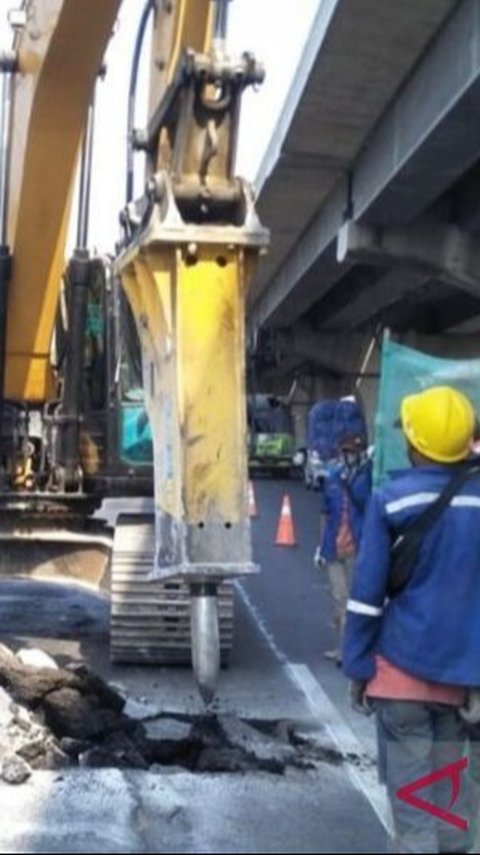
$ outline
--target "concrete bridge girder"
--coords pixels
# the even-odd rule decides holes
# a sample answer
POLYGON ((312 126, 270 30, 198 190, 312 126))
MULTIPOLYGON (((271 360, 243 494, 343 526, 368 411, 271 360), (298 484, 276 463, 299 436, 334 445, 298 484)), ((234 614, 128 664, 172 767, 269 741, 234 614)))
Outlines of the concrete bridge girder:
POLYGON ((280 352, 291 353, 317 366, 323 370, 339 377, 347 375, 356 376, 359 372, 363 357, 371 340, 370 335, 345 333, 340 334, 332 333, 319 333, 310 330, 300 323, 289 330, 282 331, 279 337, 279 344, 280 352))
POLYGON ((433 278, 470 294, 480 300, 480 240, 454 226, 439 224, 417 222, 404 227, 376 228, 348 221, 340 230, 337 245, 337 258, 340 264, 360 262, 376 265, 395 267, 409 265, 426 278, 433 278))
MULTIPOLYGON (((374 338, 370 333, 348 332, 315 332, 300 324, 288 330, 279 331, 277 341, 280 373, 287 365, 293 370, 296 363, 299 370, 302 364, 311 364, 337 378, 346 377, 357 379, 364 373, 369 376, 378 374, 380 365, 379 360, 382 338, 380 331, 375 341, 375 347, 371 348, 374 338), (365 365, 365 356, 370 353, 369 361, 365 365)), ((477 334, 453 334, 437 336, 409 333, 395 337, 399 342, 434 356, 456 359, 478 357, 479 348, 477 334)))
MULTIPOLYGON (((275 274, 271 276, 251 311, 251 324, 255 329, 265 325, 278 326, 301 317, 339 283, 358 261, 388 268, 412 264, 416 271, 414 279, 421 273, 480 298, 478 252, 476 240, 465 230, 469 223, 476 226, 471 194, 456 193, 451 213, 464 228, 447 223, 448 210, 443 224, 421 224, 429 207, 459 181, 480 157, 480 137, 471 131, 480 107, 480 0, 461 0, 450 6, 451 14, 443 20, 441 29, 423 52, 412 74, 407 76, 361 151, 352 161, 344 176, 338 178, 328 197, 318 201, 319 207, 275 274), (347 212, 355 225, 374 229, 375 237, 369 236, 366 246, 349 247, 349 253, 342 252, 343 226, 347 212), (384 232, 379 242, 376 227, 384 232), (335 254, 338 266, 331 260, 335 254)), ((339 312, 335 322, 354 325, 354 307, 343 315, 339 312)), ((388 298, 380 282, 375 284, 375 291, 381 306, 388 298)), ((366 304, 362 299, 358 311, 363 321, 366 304)))
POLYGON ((398 301, 410 294, 421 290, 431 282, 430 273, 402 264, 397 267, 388 269, 379 279, 374 280, 368 289, 362 291, 357 295, 352 295, 346 304, 329 316, 329 327, 337 329, 357 329, 370 323, 374 312, 377 316, 381 312, 398 303, 398 301))

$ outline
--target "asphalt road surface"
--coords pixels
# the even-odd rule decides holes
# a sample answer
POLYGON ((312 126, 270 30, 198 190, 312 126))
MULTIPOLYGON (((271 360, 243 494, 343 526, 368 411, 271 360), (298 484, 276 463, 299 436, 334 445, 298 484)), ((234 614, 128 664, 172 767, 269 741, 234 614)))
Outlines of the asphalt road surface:
MULTIPOLYGON (((8 852, 386 852, 388 819, 384 795, 376 780, 373 723, 351 712, 346 701, 346 683, 340 671, 322 655, 336 643, 326 577, 312 563, 318 528, 318 497, 298 482, 263 479, 254 482, 259 517, 252 521, 255 560, 263 567, 260 575, 237 584, 235 644, 230 668, 223 672, 216 709, 259 721, 292 720, 310 737, 351 757, 341 765, 324 763, 314 770, 290 770, 282 777, 259 772, 240 775, 195 774, 176 769, 160 774, 113 770, 78 770, 59 773, 39 772, 20 789, 0 784, 0 848, 8 852), (291 498, 297 544, 293 549, 274 545, 282 499, 287 492, 291 498)), ((76 588, 8 580, 0 583, 0 639, 15 646, 35 646, 53 654, 61 665, 66 659, 84 661, 135 700, 152 702, 170 713, 202 714, 203 707, 188 669, 112 667, 108 660, 108 598, 76 588)), ((133 508, 130 503, 110 505, 109 512, 133 508)))

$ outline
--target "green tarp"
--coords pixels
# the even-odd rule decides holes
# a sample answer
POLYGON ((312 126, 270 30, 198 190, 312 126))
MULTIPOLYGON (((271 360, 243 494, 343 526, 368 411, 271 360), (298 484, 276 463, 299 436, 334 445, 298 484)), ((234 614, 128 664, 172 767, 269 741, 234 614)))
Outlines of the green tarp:
POLYGON ((375 483, 379 484, 385 479, 390 471, 408 466, 405 443, 401 429, 394 425, 400 414, 400 405, 403 397, 437 385, 450 385, 463 391, 470 399, 480 414, 480 359, 460 360, 437 358, 393 342, 389 338, 385 338, 382 351, 380 388, 375 428, 375 483))

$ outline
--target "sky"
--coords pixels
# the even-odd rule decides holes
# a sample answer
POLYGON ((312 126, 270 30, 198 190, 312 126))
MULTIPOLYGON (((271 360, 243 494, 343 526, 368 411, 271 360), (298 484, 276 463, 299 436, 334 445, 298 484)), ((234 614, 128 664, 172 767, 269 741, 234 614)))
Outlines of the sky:
MULTIPOLYGON (((237 173, 254 182, 261 162, 295 73, 312 22, 321 0, 234 0, 230 5, 229 28, 229 48, 232 54, 240 54, 247 49, 264 62, 267 74, 266 81, 259 91, 247 92, 243 105, 237 173)), ((139 19, 145 0, 123 0, 115 35, 108 50, 106 80, 98 84, 90 233, 92 247, 103 253, 111 251, 118 236, 118 213, 124 205, 127 97, 131 58, 139 19)), ((7 20, 8 10, 20 6, 19 0, 0 0, 0 50, 9 46, 11 40, 7 20)), ((137 195, 142 192, 141 162, 139 158, 136 185, 137 195)), ((140 87, 147 86, 146 71, 140 81, 140 87)), ((136 125, 144 125, 140 114, 136 125)), ((99 0, 83 0, 87 5, 99 0)))

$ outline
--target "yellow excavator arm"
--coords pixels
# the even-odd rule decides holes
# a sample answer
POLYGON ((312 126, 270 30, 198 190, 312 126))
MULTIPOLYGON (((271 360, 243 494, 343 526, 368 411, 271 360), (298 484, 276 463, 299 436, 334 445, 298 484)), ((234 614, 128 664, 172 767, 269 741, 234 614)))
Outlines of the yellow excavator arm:
MULTIPOLYGON (((13 89, 12 122, 7 239, 16 257, 9 290, 8 325, 5 377, 6 397, 30 401, 43 401, 52 396, 54 388, 50 362, 50 347, 60 285, 65 266, 65 246, 71 214, 71 203, 81 144, 86 127, 89 104, 122 0, 98 0, 94 4, 79 0, 29 0, 24 4, 25 26, 18 31, 14 46, 16 71, 13 89)), ((208 51, 212 30, 213 7, 209 0, 182 0, 173 4, 159 3, 152 49, 151 103, 156 103, 170 81, 179 58, 186 45, 199 52, 208 51)))
POLYGON ((50 362, 51 341, 60 287, 65 266, 65 247, 71 210, 72 194, 91 96, 122 0, 103 0, 90 4, 77 0, 35 0, 24 5, 25 26, 19 31, 14 44, 16 69, 13 90, 8 222, 7 237, 15 258, 8 296, 5 397, 27 401, 46 401, 55 394, 50 362))

